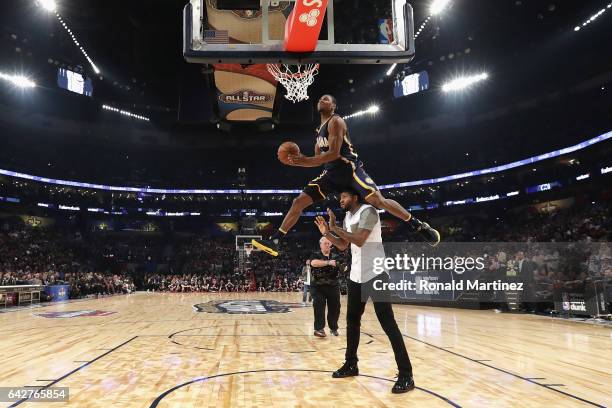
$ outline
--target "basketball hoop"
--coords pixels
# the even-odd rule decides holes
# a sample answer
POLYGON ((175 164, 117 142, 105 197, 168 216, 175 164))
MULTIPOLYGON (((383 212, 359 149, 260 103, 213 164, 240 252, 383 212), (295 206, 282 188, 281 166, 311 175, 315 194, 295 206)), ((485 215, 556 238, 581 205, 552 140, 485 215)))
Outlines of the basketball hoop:
POLYGON ((284 64, 267 64, 267 69, 274 78, 284 86, 287 92, 285 98, 295 103, 309 99, 308 92, 308 87, 314 83, 314 77, 318 74, 320 64, 316 64, 296 65, 292 66, 284 64))

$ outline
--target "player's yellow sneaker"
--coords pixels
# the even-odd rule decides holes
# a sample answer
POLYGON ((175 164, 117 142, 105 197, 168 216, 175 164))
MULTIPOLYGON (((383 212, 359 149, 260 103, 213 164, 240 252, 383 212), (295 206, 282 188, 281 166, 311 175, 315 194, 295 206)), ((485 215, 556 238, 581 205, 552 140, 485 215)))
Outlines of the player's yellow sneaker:
POLYGON ((267 253, 272 256, 277 257, 279 256, 279 246, 277 242, 271 240, 259 239, 252 239, 251 243, 255 247, 260 250, 267 253))

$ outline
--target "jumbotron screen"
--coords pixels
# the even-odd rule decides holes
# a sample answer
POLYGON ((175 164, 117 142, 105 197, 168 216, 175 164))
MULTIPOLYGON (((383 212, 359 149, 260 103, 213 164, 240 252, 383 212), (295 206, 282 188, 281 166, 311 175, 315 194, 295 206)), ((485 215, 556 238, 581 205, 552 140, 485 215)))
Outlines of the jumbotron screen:
POLYGON ((79 94, 90 97, 94 96, 93 95, 93 87, 92 80, 86 77, 79 73, 63 68, 58 68, 57 83, 60 88, 79 94))
POLYGON ((406 76, 404 79, 396 81, 394 88, 394 97, 398 98, 414 94, 419 92, 424 91, 429 89, 429 76, 426 70, 421 72, 406 76))

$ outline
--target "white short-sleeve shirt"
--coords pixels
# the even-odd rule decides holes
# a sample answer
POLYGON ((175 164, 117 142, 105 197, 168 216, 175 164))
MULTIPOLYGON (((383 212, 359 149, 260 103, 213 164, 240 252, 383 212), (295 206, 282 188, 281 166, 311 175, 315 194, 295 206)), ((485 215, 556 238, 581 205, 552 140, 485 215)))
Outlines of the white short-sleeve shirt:
POLYGON ((370 233, 364 244, 361 248, 351 242, 351 253, 352 257, 350 275, 350 280, 356 283, 360 283, 369 281, 377 275, 373 270, 373 259, 377 257, 385 257, 385 255, 382 238, 382 231, 380 219, 378 212, 373 206, 364 204, 355 213, 347 212, 344 221, 344 229, 349 232, 354 233, 358 229, 368 229, 370 233))

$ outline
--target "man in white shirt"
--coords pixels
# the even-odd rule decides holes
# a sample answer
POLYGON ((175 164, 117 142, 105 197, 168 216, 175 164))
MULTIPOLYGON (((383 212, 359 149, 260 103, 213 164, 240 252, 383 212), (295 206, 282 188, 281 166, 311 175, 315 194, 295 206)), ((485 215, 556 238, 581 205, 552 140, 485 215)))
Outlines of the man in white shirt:
MULTIPOLYGON (((317 217, 315 222, 321 233, 339 249, 344 251, 350 244, 352 258, 350 276, 348 284, 347 325, 346 333, 347 337, 347 347, 344 365, 333 373, 333 378, 342 378, 359 375, 357 352, 360 336, 360 324, 367 300, 374 292, 374 281, 389 282, 389 275, 385 272, 377 275, 373 270, 373 264, 370 260, 376 257, 384 256, 380 218, 376 209, 370 205, 362 204, 357 192, 350 190, 344 190, 340 197, 340 204, 343 210, 347 211, 343 228, 337 227, 334 213, 328 208, 329 226, 323 217, 317 217)), ((404 342, 403 337, 394 318, 393 310, 390 302, 373 301, 376 315, 392 346, 399 371, 398 379, 392 389, 392 393, 402 393, 410 391, 415 388, 410 360, 404 342)))

